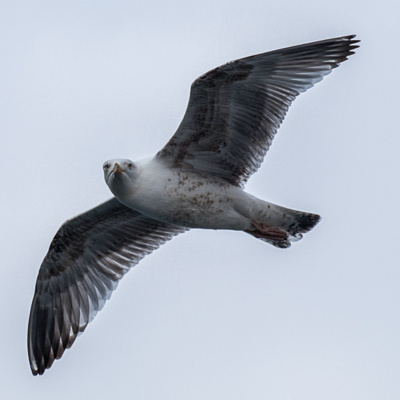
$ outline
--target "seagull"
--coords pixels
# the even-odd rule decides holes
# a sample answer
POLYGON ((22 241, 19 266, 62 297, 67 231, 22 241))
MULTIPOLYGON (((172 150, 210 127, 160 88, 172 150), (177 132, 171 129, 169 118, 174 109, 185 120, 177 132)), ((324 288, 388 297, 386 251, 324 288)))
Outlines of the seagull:
POLYGON ((211 229, 225 229, 242 231, 279 248, 287 248, 315 226, 320 220, 319 215, 290 209, 264 201, 244 191, 244 185, 250 176, 259 168, 290 105, 297 96, 321 80, 350 56, 358 46, 355 34, 291 47, 247 57, 225 64, 202 75, 192 84, 188 106, 180 126, 170 140, 154 157, 136 162, 124 159, 113 159, 103 164, 104 178, 114 197, 92 209, 65 222, 57 232, 40 267, 31 308, 28 329, 28 350, 30 365, 33 375, 41 375, 70 347, 108 300, 123 276, 144 257, 175 236, 192 228, 211 229))

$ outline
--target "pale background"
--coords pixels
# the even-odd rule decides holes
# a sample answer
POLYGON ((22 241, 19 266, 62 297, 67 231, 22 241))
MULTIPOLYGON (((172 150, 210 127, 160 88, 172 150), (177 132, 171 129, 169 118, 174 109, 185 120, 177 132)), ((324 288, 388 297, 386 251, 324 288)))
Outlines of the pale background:
POLYGON ((0 286, 0 394, 2 399, 261 399, 294 400, 400 399, 400 373, 399 156, 399 2, 387 0, 376 2, 340 0, 234 1, 0 1, 0 80, 1 232, 2 260, 0 286), (260 171, 248 182, 247 191, 281 205, 322 214, 322 222, 289 250, 279 250, 240 232, 192 231, 173 240, 145 259, 125 277, 109 303, 70 350, 41 377, 31 376, 26 351, 26 328, 36 277, 51 240, 61 223, 111 197, 101 170, 104 160, 116 157, 140 159, 158 151, 175 131, 185 111, 191 82, 203 73, 230 60, 283 47, 354 33, 362 40, 360 50, 322 82, 295 101, 260 171))

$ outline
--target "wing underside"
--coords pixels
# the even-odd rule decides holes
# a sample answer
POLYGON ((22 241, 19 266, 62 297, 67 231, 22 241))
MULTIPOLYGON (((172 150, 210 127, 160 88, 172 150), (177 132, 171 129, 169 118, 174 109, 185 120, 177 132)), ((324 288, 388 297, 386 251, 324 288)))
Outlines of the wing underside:
POLYGON ((34 375, 43 374, 46 368, 50 368, 55 359, 59 359, 67 348, 71 347, 79 333, 83 332, 89 323, 102 308, 117 286, 119 281, 131 267, 138 263, 142 258, 179 233, 184 232, 184 228, 154 220, 124 206, 115 199, 111 200, 65 223, 58 231, 40 268, 31 309, 28 332, 28 350, 31 368, 34 375))
POLYGON ((204 74, 192 84, 189 102, 185 115, 176 133, 157 155, 161 159, 170 167, 193 170, 217 176, 234 185, 242 185, 259 168, 292 101, 301 93, 307 90, 349 57, 358 45, 353 35, 292 47, 249 57, 231 62, 204 74))

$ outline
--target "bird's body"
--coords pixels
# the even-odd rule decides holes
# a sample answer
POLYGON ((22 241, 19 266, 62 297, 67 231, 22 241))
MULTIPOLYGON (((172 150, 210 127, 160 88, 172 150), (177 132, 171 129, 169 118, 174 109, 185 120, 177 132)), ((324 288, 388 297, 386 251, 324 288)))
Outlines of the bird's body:
POLYGON ((179 128, 165 146, 152 158, 134 163, 129 160, 111 160, 104 164, 104 177, 115 197, 63 224, 55 236, 39 270, 29 321, 28 336, 28 350, 32 374, 41 374, 72 345, 79 333, 83 331, 109 298, 126 272, 145 256, 176 235, 192 228, 244 231, 277 247, 286 248, 315 226, 320 219, 318 215, 289 209, 259 199, 244 191, 244 186, 250 176, 259 168, 290 105, 295 98, 321 80, 349 56, 358 45, 353 36, 345 36, 255 55, 231 62, 206 73, 193 82, 187 109, 179 128))
POLYGON ((172 224, 189 228, 233 230, 244 231, 265 240, 278 247, 290 247, 290 241, 295 241, 301 238, 301 234, 312 228, 320 220, 318 215, 291 210, 259 199, 249 194, 240 187, 231 184, 217 177, 192 171, 170 168, 161 160, 156 157, 133 163, 129 160, 112 160, 106 162, 105 180, 116 197, 122 204, 151 218, 172 224), (275 229, 279 237, 274 240, 275 229), (264 236, 262 226, 268 231, 264 236))
POLYGON ((245 199, 246 193, 239 188, 221 180, 217 177, 207 176, 193 172, 167 168, 159 159, 153 158, 142 162, 135 162, 135 178, 130 191, 120 190, 117 186, 113 191, 113 186, 110 187, 114 194, 122 204, 152 218, 165 222, 190 228, 243 230, 249 228, 245 218, 240 215, 236 208, 237 204, 245 199))

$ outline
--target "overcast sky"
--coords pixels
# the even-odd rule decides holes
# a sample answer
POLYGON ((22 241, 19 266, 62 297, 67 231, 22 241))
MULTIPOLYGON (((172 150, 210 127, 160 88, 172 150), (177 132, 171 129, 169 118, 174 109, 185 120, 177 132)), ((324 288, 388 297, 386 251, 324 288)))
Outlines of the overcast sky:
POLYGON ((2 261, 0 285, 0 312, 2 328, 0 335, 0 392, 3 399, 167 399, 294 400, 400 399, 400 353, 399 176, 399 51, 398 2, 387 0, 375 2, 345 0, 227 1, 171 1, 167 2, 111 1, 1 1, 0 6, 0 85, 1 225, 2 261), (260 170, 250 179, 246 190, 259 197, 285 206, 321 214, 321 224, 288 250, 276 249, 244 233, 221 231, 193 231, 179 236, 142 261, 122 281, 110 301, 78 340, 42 377, 31 376, 26 349, 27 324, 37 273, 53 236, 64 221, 112 197, 103 179, 102 163, 113 157, 138 159, 155 154, 176 130, 185 110, 192 81, 206 71, 231 60, 274 49, 354 33, 363 41, 358 52, 310 91, 300 96, 293 104, 260 170))

